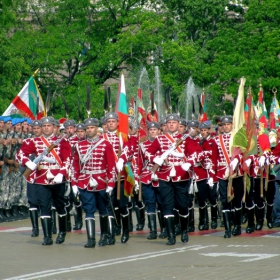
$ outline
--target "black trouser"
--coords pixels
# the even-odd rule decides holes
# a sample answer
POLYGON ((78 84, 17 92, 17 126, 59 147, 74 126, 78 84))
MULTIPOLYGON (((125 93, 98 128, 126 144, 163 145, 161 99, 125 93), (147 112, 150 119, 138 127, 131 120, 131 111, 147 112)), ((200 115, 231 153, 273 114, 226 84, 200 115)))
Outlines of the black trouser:
POLYGON ((196 181, 197 185, 198 191, 196 194, 198 202, 199 207, 202 208, 206 206, 207 201, 209 201, 212 206, 215 206, 217 203, 217 184, 215 183, 213 187, 211 187, 207 184, 207 180, 196 181))
POLYGON ((129 214, 127 206, 128 204, 128 196, 127 198, 124 194, 124 181, 121 181, 120 188, 120 198, 118 201, 117 196, 117 182, 115 187, 113 191, 114 204, 113 202, 115 208, 119 208, 120 214, 123 216, 125 216, 129 214))
POLYGON ((29 205, 29 208, 37 208, 37 210, 39 206, 37 205, 39 204, 38 201, 37 186, 34 184, 30 184, 32 183, 27 182, 27 197, 29 205))
POLYGON ((185 181, 173 182, 171 180, 168 182, 161 180, 159 182, 159 191, 161 196, 162 202, 163 212, 165 216, 170 215, 174 215, 173 208, 174 210, 174 208, 178 210, 180 215, 183 216, 187 216, 189 213, 188 207, 190 199, 189 190, 190 180, 185 181))
POLYGON ((228 180, 225 180, 219 179, 219 188, 220 200, 222 204, 222 210, 231 210, 231 205, 236 209, 241 209, 242 207, 242 200, 244 193, 244 186, 243 175, 239 177, 233 178, 232 183, 233 188, 234 192, 234 196, 233 200, 229 203, 227 200, 227 196, 228 180))
POLYGON ((51 212, 52 200, 59 216, 60 215, 66 215, 65 203, 66 204, 67 203, 67 199, 65 199, 65 182, 60 184, 51 185, 47 185, 33 184, 37 187, 38 202, 41 212, 41 217, 43 216, 47 216, 51 217, 51 212))

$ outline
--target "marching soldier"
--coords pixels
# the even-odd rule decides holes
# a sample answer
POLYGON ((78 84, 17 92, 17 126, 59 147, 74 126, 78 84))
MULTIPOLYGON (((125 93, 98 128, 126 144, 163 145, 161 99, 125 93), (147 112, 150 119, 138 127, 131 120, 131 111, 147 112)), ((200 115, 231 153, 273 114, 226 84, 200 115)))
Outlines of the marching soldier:
POLYGON ((149 122, 148 127, 149 139, 140 144, 138 166, 139 178, 139 182, 136 186, 135 190, 139 192, 139 184, 143 184, 142 185, 142 191, 143 201, 146 206, 147 212, 150 228, 150 233, 147 239, 156 239, 157 237, 156 209, 157 207, 157 212, 160 225, 161 231, 159 238, 167 238, 166 228, 164 222, 164 218, 159 189, 158 179, 152 178, 152 169, 153 165, 148 159, 145 155, 145 153, 148 148, 153 142, 155 138, 160 134, 160 125, 155 122, 149 122))
MULTIPOLYGON (((26 191, 29 208, 30 218, 32 226, 32 230, 31 237, 37 237, 39 234, 39 229, 38 216, 39 205, 36 186, 36 185, 29 182, 34 180, 34 178, 35 172, 34 172, 30 174, 30 178, 27 179, 26 183, 27 193, 26 191)), ((31 127, 33 128, 33 133, 32 133, 34 138, 39 137, 42 135, 42 125, 41 121, 37 120, 36 120, 31 123, 31 127)), ((24 144, 25 142, 28 145, 31 140, 30 138, 24 140, 24 144)), ((30 160, 34 160, 35 158, 35 154, 31 154, 33 155, 30 155, 30 160)), ((23 179, 24 181, 24 177, 22 175, 23 179)))
POLYGON ((57 245, 58 244, 64 243, 67 229, 67 213, 65 209, 65 205, 67 201, 65 198, 65 183, 68 171, 70 169, 71 151, 71 147, 68 141, 62 138, 58 139, 54 134, 54 130, 55 120, 51 117, 45 117, 41 119, 42 125, 42 136, 30 139, 30 142, 23 144, 17 154, 16 158, 19 163, 31 170, 35 171, 34 179, 30 182, 36 185, 39 204, 41 221, 44 234, 44 240, 42 245, 52 245, 53 243, 52 237, 51 216, 51 203, 53 202, 59 216, 59 233, 56 240, 57 245), (53 143, 55 146, 50 152, 45 155, 39 163, 31 161, 28 157, 32 154, 38 156, 50 148, 53 143))
POLYGON ((188 209, 189 199, 189 194, 190 176, 188 172, 195 163, 201 159, 199 157, 202 151, 199 145, 197 144, 188 137, 180 144, 178 143, 181 139, 182 135, 178 133, 179 122, 179 118, 177 114, 171 114, 166 117, 166 125, 168 133, 158 136, 148 148, 145 155, 147 156, 150 162, 156 163, 159 167, 158 173, 159 183, 159 190, 162 200, 163 211, 168 234, 168 240, 167 245, 173 245, 176 243, 176 239, 174 221, 174 208, 178 209, 179 211, 181 226, 181 241, 185 243, 189 240, 187 229, 188 225, 188 219, 189 213, 188 209), (162 153, 167 153, 167 149, 169 151, 166 159, 162 157, 162 153), (173 145, 174 149, 169 150, 170 145, 173 145), (178 145, 178 147, 175 146, 177 141, 178 145))
MULTIPOLYGON (((74 205, 74 199, 72 190, 70 186, 70 192, 68 197, 69 201, 66 207, 67 213, 67 231, 70 232, 71 230, 71 217, 70 212, 73 207, 75 207, 75 213, 76 213, 74 217, 75 221, 75 226, 74 224, 73 230, 79 230, 81 229, 83 225, 82 218, 82 210, 80 202, 78 205, 74 205)), ((73 159, 73 154, 75 145, 78 143, 79 139, 77 135, 76 134, 76 124, 74 120, 68 120, 63 123, 67 137, 72 149, 72 161, 73 159)), ((70 181, 69 184, 71 184, 70 181)))
MULTIPOLYGON (((206 188, 202 194, 203 195, 202 199, 206 202, 208 200, 211 206, 211 228, 216 230, 217 226, 217 185, 218 179, 216 175, 218 152, 217 145, 214 139, 210 136, 211 122, 209 121, 205 121, 199 125, 200 132, 201 136, 200 145, 205 151, 209 151, 211 154, 211 158, 212 166, 210 170, 208 170, 208 180, 206 188)), ((201 196, 200 198, 201 193, 198 193, 198 199, 200 202, 201 196)), ((207 217, 207 213, 205 213, 205 220, 207 217)), ((199 186, 198 189, 199 191, 199 186)))
POLYGON ((109 197, 115 185, 116 172, 115 169, 115 163, 112 159, 113 151, 112 145, 102 137, 97 135, 98 125, 98 120, 94 118, 89 118, 85 120, 86 132, 86 139, 78 142, 75 146, 73 166, 73 173, 72 186, 75 197, 79 192, 82 203, 82 206, 86 214, 86 218, 85 218, 88 241, 85 245, 85 248, 91 248, 95 247, 95 217, 94 215, 97 209, 99 210, 100 219, 101 235, 99 242, 99 246, 112 245, 116 242, 113 233, 113 225, 111 217, 113 217, 113 210, 110 206, 109 197))
POLYGON ((219 184, 219 188, 220 200, 222 204, 222 210, 224 219, 225 227, 225 231, 224 238, 230 238, 231 234, 236 236, 241 234, 242 206, 242 200, 244 193, 243 169, 241 167, 241 163, 243 159, 243 155, 244 154, 240 153, 230 160, 230 142, 232 127, 232 116, 224 116, 221 121, 223 125, 223 133, 215 137, 215 140, 218 147, 217 174, 219 184), (232 186, 229 185, 229 180, 232 180, 232 185, 234 192, 234 197, 232 202, 228 202, 228 188, 232 186), (230 216, 231 206, 232 204, 235 210, 234 223, 234 228, 231 232, 230 216), (233 178, 229 178, 230 174, 230 169, 236 172, 236 177, 233 178))
MULTIPOLYGON (((106 114, 106 121, 108 132, 103 134, 103 137, 110 142, 113 148, 113 155, 118 173, 122 171, 124 162, 128 162, 129 152, 129 147, 127 146, 123 147, 123 150, 121 151, 119 136, 117 134, 117 130, 119 122, 118 115, 115 113, 111 112, 106 114)), ((122 233, 121 242, 126 243, 129 239, 129 211, 127 206, 128 204, 128 199, 124 193, 124 175, 125 174, 121 173, 120 194, 120 198, 118 201, 117 196, 116 187, 113 193, 114 197, 114 202, 116 222, 116 229, 115 233, 116 235, 120 234, 120 225, 122 220, 122 233)))

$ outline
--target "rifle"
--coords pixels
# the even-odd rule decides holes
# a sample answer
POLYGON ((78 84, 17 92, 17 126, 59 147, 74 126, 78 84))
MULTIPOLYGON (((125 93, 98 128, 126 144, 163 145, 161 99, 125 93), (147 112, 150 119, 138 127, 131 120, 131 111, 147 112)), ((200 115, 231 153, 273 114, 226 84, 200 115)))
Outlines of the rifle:
MULTIPOLYGON (((4 161, 5 155, 7 151, 7 145, 4 145, 4 142, 3 145, 1 156, 0 161, 4 161)), ((9 129, 8 131, 7 129, 5 139, 3 140, 7 140, 9 132, 9 129)), ((2 166, 0 166, 0 174, 2 174, 2 166)))
MULTIPOLYGON (((166 160, 169 155, 185 140, 186 140, 186 138, 190 135, 188 134, 184 134, 180 140, 179 138, 179 140, 172 143, 168 148, 160 157, 161 158, 164 160, 166 160)), ((155 173, 156 173, 159 167, 159 165, 158 164, 154 164, 152 168, 152 172, 155 173)))
MULTIPOLYGON (((45 156, 53 150, 66 136, 66 134, 65 134, 60 138, 58 139, 48 147, 44 149, 44 151, 33 160, 33 164, 34 162, 36 165, 43 160, 44 155, 45 156)), ((33 170, 26 168, 26 169, 23 174, 23 176, 27 179, 29 177, 33 170)))
POLYGON ((261 172, 260 185, 260 197, 263 197, 263 175, 264 167, 261 167, 260 172, 261 172))

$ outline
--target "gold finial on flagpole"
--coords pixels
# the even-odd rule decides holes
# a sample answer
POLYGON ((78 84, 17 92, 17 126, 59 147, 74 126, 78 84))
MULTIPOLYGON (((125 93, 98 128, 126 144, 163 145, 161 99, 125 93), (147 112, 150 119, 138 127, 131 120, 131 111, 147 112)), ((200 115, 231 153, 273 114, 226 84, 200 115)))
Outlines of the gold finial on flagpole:
POLYGON ((39 72, 39 68, 33 73, 32 77, 35 77, 38 72, 39 72))

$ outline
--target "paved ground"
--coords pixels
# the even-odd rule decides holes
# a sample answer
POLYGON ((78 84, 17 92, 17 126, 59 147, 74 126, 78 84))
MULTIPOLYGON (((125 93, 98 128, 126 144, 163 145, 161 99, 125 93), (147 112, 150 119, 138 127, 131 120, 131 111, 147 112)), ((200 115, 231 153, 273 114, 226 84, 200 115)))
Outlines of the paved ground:
MULTIPOLYGON (((85 249, 86 236, 85 229, 68 233, 64 244, 48 246, 42 246, 42 231, 39 237, 31 238, 30 233, 31 228, 29 220, 20 221, 0 224, 1 249, 0 254, 0 279, 135 279, 262 279, 280 279, 280 229, 269 229, 265 226, 262 231, 251 234, 242 233, 242 236, 223 239, 224 228, 220 228, 207 232, 195 232, 190 235, 190 241, 186 244, 181 243, 178 235, 176 246, 167 246, 164 240, 159 239, 152 241, 146 239, 148 232, 147 228, 142 232, 133 232, 127 244, 121 244, 119 235, 117 239, 117 243, 113 246, 99 247, 92 249, 85 249)), ((99 231, 96 238, 99 239, 99 231)), ((244 224, 243 233, 245 228, 244 224)))

